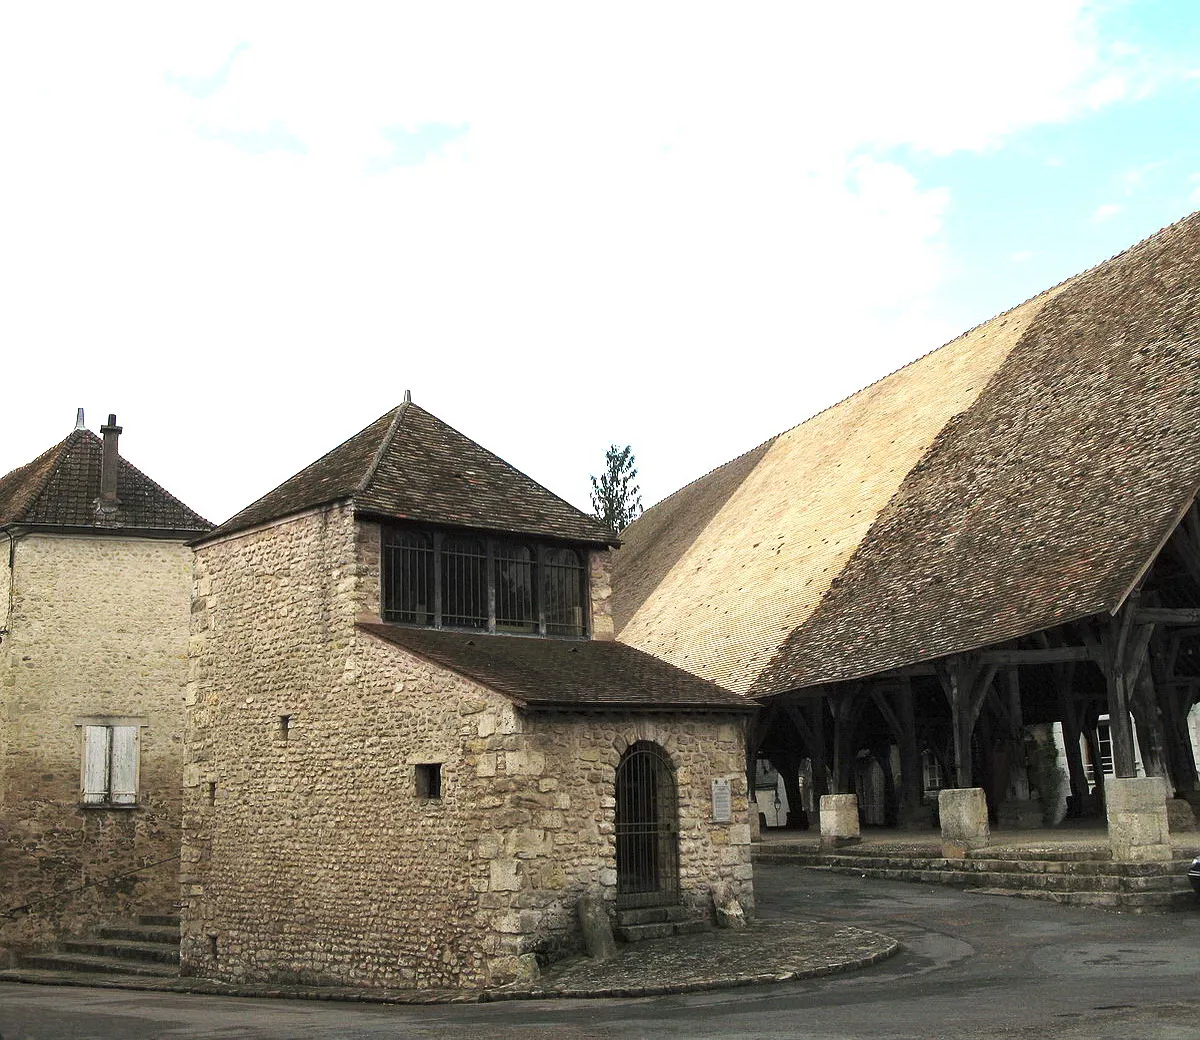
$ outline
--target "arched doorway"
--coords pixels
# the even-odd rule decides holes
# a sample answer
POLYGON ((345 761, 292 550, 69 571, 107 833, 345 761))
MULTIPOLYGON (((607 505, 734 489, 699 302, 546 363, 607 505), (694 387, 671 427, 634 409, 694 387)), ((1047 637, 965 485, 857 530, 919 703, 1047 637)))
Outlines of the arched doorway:
POLYGON ((673 904, 678 901, 678 818, 676 782, 673 768, 663 748, 653 742, 641 741, 629 747, 623 755, 617 768, 615 820, 618 906, 633 907, 673 904))

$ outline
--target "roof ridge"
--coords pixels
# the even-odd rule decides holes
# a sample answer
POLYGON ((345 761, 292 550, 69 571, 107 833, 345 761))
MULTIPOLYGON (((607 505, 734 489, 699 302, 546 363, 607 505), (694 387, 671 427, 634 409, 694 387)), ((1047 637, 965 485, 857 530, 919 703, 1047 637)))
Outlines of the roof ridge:
POLYGON ((369 487, 387 450, 390 446, 411 403, 411 399, 407 399, 394 409, 395 413, 390 423, 362 477, 355 486, 353 495, 361 494, 369 487))
POLYGON ((1081 271, 1062 279, 1025 300, 973 325, 947 341, 923 353, 852 392, 811 414, 792 426, 781 430, 736 456, 708 470, 651 506, 647 513, 719 470, 791 432, 873 388, 884 381, 992 323, 1049 294, 1054 293, 1068 283, 1085 277, 1141 247, 1151 240, 1166 232, 1200 216, 1199 209, 1162 227, 1132 245, 1081 271))

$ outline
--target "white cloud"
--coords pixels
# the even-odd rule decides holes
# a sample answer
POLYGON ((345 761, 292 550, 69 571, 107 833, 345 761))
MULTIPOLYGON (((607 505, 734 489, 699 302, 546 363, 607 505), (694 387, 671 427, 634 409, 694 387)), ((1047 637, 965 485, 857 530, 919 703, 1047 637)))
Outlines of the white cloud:
POLYGON ((1110 204, 1099 205, 1093 212, 1091 216, 1091 221, 1098 224, 1109 220, 1121 213, 1123 208, 1120 204, 1110 204))
POLYGON ((1105 53, 1081 1, 1017 0, 998 8, 941 1, 903 5, 466 4, 208 5, 189 14, 166 4, 18 8, 0 46, 6 142, 0 268, 9 299, 0 322, 28 418, 0 468, 21 463, 65 432, 76 404, 135 412, 129 427, 160 439, 142 457, 151 474, 219 519, 399 400, 403 390, 583 505, 588 464, 598 465, 609 439, 636 444, 649 500, 954 333, 930 308, 949 263, 942 235, 949 193, 921 184, 890 150, 900 146, 937 153, 993 148, 1021 129, 1106 105, 1131 89, 1137 70, 1105 53), (243 459, 301 415, 324 415, 324 428, 302 428, 217 481, 216 459, 243 459))

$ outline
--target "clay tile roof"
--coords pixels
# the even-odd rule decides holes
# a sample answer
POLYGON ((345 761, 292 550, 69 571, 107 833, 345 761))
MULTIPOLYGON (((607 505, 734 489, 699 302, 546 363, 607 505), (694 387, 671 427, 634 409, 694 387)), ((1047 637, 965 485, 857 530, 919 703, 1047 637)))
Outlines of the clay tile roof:
POLYGON ((410 401, 395 408, 218 527, 206 539, 238 531, 334 501, 350 500, 358 512, 385 517, 602 544, 617 544, 614 535, 596 519, 583 513, 504 461, 410 401))
POLYGON ((676 493, 626 529, 614 573, 614 613, 620 639, 739 691, 760 694, 847 679, 999 642, 1116 607, 1152 558, 1200 484, 1200 215, 1193 215, 1130 250, 988 322, 676 493), (700 517, 683 538, 665 533, 664 515, 700 517))
POLYGON ((185 536, 206 531, 213 526, 126 460, 118 456, 117 491, 118 503, 114 512, 98 513, 96 507, 100 492, 103 440, 88 430, 77 430, 29 463, 0 478, 0 527, 17 524, 57 527, 173 532, 185 536))
POLYGON ((744 698, 631 647, 611 641, 576 641, 405 628, 392 625, 363 623, 358 628, 511 698, 523 707, 592 710, 687 710, 746 711, 748 706, 744 698))

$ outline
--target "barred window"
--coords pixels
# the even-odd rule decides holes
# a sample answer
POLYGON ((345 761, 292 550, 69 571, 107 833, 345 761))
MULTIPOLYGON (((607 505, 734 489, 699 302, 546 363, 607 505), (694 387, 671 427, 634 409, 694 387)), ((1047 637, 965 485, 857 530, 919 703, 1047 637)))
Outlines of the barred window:
POLYGON ((537 632, 539 622, 535 600, 535 550, 528 545, 499 543, 494 548, 495 611, 496 630, 537 632))
POLYGON ((543 560, 543 602, 546 634, 555 635, 578 635, 584 632, 583 570, 579 554, 574 550, 567 548, 545 548, 543 560))
POLYGON ((584 553, 574 548, 462 533, 396 526, 384 526, 382 539, 381 606, 383 620, 429 627, 469 629, 566 637, 587 635, 586 591, 584 553))
POLYGON ((483 539, 448 534, 442 538, 441 555, 442 622, 446 627, 467 628, 487 628, 489 619, 487 573, 487 551, 483 539))
POLYGON ((384 582, 383 613, 393 620, 424 626, 433 624, 434 610, 434 548, 432 535, 421 530, 387 528, 382 547, 384 573, 392 576, 392 580, 384 582))

